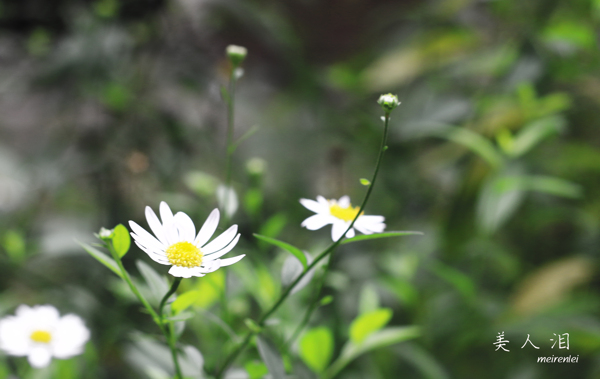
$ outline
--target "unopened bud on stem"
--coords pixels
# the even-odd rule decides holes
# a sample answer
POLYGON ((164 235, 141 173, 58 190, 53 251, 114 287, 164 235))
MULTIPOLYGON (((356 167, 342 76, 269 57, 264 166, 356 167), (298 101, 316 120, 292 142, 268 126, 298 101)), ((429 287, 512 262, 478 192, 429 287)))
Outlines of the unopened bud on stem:
POLYGON ((235 45, 230 45, 226 47, 226 52, 229 59, 234 68, 237 68, 243 61, 247 55, 247 49, 244 47, 239 46, 235 45))
POLYGON ((390 93, 389 94, 385 94, 380 96, 378 103, 384 110, 388 115, 393 109, 397 107, 400 103, 397 96, 390 93))

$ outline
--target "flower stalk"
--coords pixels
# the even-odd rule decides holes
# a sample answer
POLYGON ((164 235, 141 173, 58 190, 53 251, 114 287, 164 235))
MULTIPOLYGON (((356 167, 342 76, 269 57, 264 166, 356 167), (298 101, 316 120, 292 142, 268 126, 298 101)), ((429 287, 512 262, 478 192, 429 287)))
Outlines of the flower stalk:
POLYGON ((133 293, 140 301, 146 309, 163 334, 169 347, 174 365, 175 371, 175 379, 183 379, 183 377, 179 363, 176 347, 176 338, 171 322, 165 319, 162 311, 167 299, 175 292, 181 281, 181 278, 176 278, 170 289, 163 298, 159 307, 159 311, 158 314, 134 284, 125 268, 124 267, 121 258, 114 247, 111 238, 103 238, 113 258, 117 264, 123 278, 133 293))
MULTIPOLYGON (((275 303, 259 320, 257 324, 257 330, 251 330, 240 344, 229 354, 220 368, 215 375, 216 379, 221 379, 225 371, 229 366, 245 348, 249 344, 251 340, 265 325, 266 320, 283 304, 290 294, 293 288, 301 281, 303 277, 323 259, 332 253, 342 241, 346 234, 354 225, 356 221, 363 211, 370 197, 379 172, 383 156, 387 148, 386 144, 389 126, 390 113, 399 103, 397 99, 394 95, 382 95, 378 102, 382 107, 384 111, 384 129, 378 156, 371 181, 360 207, 354 218, 340 238, 335 241, 314 259, 314 261, 306 267, 302 274, 297 277, 283 292, 275 303)), ((311 310, 300 325, 305 325, 314 309, 311 310)), ((323 275, 326 276, 328 268, 326 266, 326 270, 323 275)), ((322 285, 319 290, 319 294, 323 287, 322 285)), ((314 303, 309 309, 314 308, 314 303)), ((315 301, 318 301, 318 296, 315 301)))

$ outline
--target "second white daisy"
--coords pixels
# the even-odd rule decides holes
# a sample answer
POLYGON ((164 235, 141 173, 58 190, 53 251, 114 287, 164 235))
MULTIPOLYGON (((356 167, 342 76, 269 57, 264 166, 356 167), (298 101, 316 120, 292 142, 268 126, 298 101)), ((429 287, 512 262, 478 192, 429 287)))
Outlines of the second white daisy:
MULTIPOLYGON (((340 239, 358 213, 361 207, 352 207, 349 196, 343 196, 338 200, 327 200, 321 196, 317 196, 316 201, 308 199, 299 199, 302 205, 316 214, 304 220, 301 225, 310 230, 317 230, 329 224, 332 224, 331 236, 333 241, 340 239)), ((351 238, 355 236, 355 229, 364 234, 380 233, 384 231, 386 225, 384 223, 385 219, 383 216, 367 215, 361 213, 352 227, 345 236, 351 238)))
POLYGON ((161 202, 160 209, 161 222, 150 207, 145 207, 146 218, 154 236, 133 221, 128 221, 133 231, 131 234, 136 244, 156 262, 165 265, 171 265, 170 274, 177 277, 188 278, 192 276, 201 277, 208 273, 213 272, 221 267, 231 265, 242 259, 245 255, 224 259, 219 259, 233 249, 239 241, 240 235, 237 231, 237 225, 232 226, 210 242, 208 242, 216 230, 220 216, 218 209, 213 209, 196 236, 194 223, 187 214, 180 212, 174 215, 169 207, 165 202, 161 202))
POLYGON ((8 354, 16 356, 27 356, 31 366, 35 368, 41 368, 49 365, 52 357, 65 359, 82 353, 86 343, 90 337, 89 331, 85 326, 82 319, 74 314, 70 314, 60 317, 58 310, 52 306, 48 305, 30 307, 26 305, 20 305, 16 310, 15 316, 8 316, 0 320, 0 348, 8 354))

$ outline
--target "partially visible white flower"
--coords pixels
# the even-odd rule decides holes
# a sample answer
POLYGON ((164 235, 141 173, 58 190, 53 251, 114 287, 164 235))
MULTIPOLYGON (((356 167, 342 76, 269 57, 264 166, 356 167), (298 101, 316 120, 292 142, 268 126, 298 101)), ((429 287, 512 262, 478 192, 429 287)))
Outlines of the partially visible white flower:
POLYGON ((207 243, 214 233, 218 225, 220 216, 218 209, 212 211, 196 236, 194 222, 187 214, 180 212, 174 215, 169 207, 165 202, 161 202, 160 209, 161 222, 151 208, 147 206, 145 210, 146 218, 154 236, 133 221, 128 221, 132 230, 131 235, 138 247, 148 254, 151 259, 163 265, 173 265, 169 271, 172 276, 187 278, 192 276, 201 277, 208 273, 213 272, 221 267, 231 265, 242 259, 246 255, 240 255, 232 258, 218 259, 232 250, 239 241, 240 235, 237 231, 237 225, 232 226, 209 243, 207 243))
POLYGON ((239 204, 238 198, 236 192, 232 187, 228 187, 224 185, 218 185, 216 192, 217 201, 220 208, 222 208, 226 215, 230 219, 234 215, 238 208, 239 204))
MULTIPOLYGON (((331 236, 333 241, 340 239, 348 227, 359 211, 360 207, 352 207, 349 196, 343 196, 338 200, 327 200, 321 196, 317 196, 317 201, 306 199, 299 199, 302 205, 316 214, 304 220, 301 225, 310 230, 317 230, 329 224, 332 224, 331 236)), ((351 238, 355 236, 355 229, 364 234, 382 233, 385 230, 384 216, 365 215, 361 213, 352 227, 345 236, 351 238)))
POLYGON ((85 326, 83 320, 78 316, 70 314, 60 317, 58 310, 52 306, 48 305, 30 307, 26 305, 21 305, 16 309, 15 316, 8 316, 0 320, 0 348, 9 355, 20 356, 27 356, 30 365, 35 368, 47 367, 52 357, 63 359, 82 354, 85 344, 90 338, 90 332, 85 326))

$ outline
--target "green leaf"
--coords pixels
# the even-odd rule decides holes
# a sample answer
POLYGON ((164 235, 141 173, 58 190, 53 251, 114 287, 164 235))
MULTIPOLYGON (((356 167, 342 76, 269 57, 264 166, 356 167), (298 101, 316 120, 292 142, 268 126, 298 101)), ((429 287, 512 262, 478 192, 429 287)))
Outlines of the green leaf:
POLYGON ((190 345, 184 345, 179 359, 183 376, 190 379, 194 378, 198 378, 199 373, 203 371, 204 363, 204 359, 202 355, 199 350, 195 347, 190 345))
POLYGON ((124 225, 120 224, 114 228, 112 236, 112 243, 115 250, 121 259, 128 251, 130 247, 131 243, 131 238, 128 229, 124 225))
POLYGON ((324 297, 320 300, 320 306, 324 306, 329 304, 333 301, 333 297, 334 296, 328 295, 324 297))
POLYGON ((306 365, 312 370, 317 373, 323 372, 327 367, 331 359, 333 353, 334 343, 332 332, 325 326, 314 328, 306 332, 300 341, 299 345, 300 351, 300 356, 306 365))
POLYGON ((384 327, 390 320, 393 313, 391 309, 387 308, 381 308, 358 316, 351 324, 350 329, 350 337, 352 342, 359 344, 365 340, 369 335, 384 327))
POLYGON ((1 245, 12 260, 18 262, 22 261, 25 257, 26 253, 26 248, 25 239, 22 233, 18 231, 14 230, 7 230, 4 235, 1 241, 1 245))
POLYGON ((544 139, 550 136, 558 133, 564 129, 565 121, 563 118, 554 116, 555 117, 547 117, 533 122, 524 127, 513 139, 510 151, 510 156, 518 157, 528 152, 540 142, 544 139))
POLYGON ((218 270, 196 281, 195 289, 200 293, 194 305, 204 308, 208 308, 219 299, 225 287, 226 275, 224 270, 218 270))
POLYGON ((355 242, 374 239, 394 237, 409 235, 423 235, 423 232, 413 231, 390 231, 392 232, 377 233, 366 235, 360 235, 350 238, 343 240, 340 244, 345 244, 355 242))
POLYGON ((237 140, 229 147, 229 153, 234 153, 238 146, 244 141, 260 130, 260 127, 257 125, 253 125, 237 140))
POLYGON ((524 185, 525 185, 526 189, 539 192, 543 192, 559 196, 574 198, 579 198, 582 194, 582 189, 580 186, 559 178, 543 176, 531 176, 526 178, 524 185))
POLYGON ((415 326, 410 326, 406 327, 392 327, 383 329, 372 334, 368 337, 360 344, 356 344, 350 341, 345 345, 340 356, 321 377, 323 379, 330 379, 334 377, 346 366, 353 360, 359 356, 370 351, 405 341, 420 336, 420 329, 415 326))
POLYGON ((89 254, 116 274, 118 276, 123 279, 123 276, 116 262, 111 258, 105 254, 87 244, 80 242, 78 242, 89 254))
POLYGON ((475 284, 471 278, 463 273, 451 267, 438 262, 431 267, 432 271, 441 278, 450 284, 466 298, 472 300, 475 298, 476 294, 475 284))
POLYGON ((258 334, 259 333, 261 332, 262 328, 253 320, 249 318, 245 318, 244 322, 249 329, 253 332, 258 334))
POLYGON ((185 311, 176 315, 168 317, 166 317, 167 320, 174 321, 184 321, 194 317, 194 313, 193 312, 185 311))
POLYGON ((440 137, 445 138, 456 143, 464 146, 480 156, 492 166, 496 168, 502 165, 504 159, 491 142, 479 134, 464 128, 452 127, 448 127, 443 132, 437 133, 440 137))
POLYGON ((136 260, 136 265, 138 269, 144 278, 151 292, 155 302, 159 302, 169 289, 169 285, 166 279, 155 271, 153 268, 146 263, 140 260, 136 260))
POLYGON ((369 186, 371 183, 368 179, 364 178, 361 178, 360 181, 361 184, 365 186, 369 186))
POLYGON ((179 295, 178 295, 175 301, 171 304, 171 308, 175 314, 177 314, 183 311, 192 305, 197 301, 200 296, 200 292, 197 290, 192 290, 179 295))
POLYGON ((285 379, 285 371, 283 361, 278 351, 269 343, 264 339, 258 336, 256 341, 258 350, 261 357, 268 368, 271 375, 273 379, 285 379))
POLYGON ((265 236, 273 238, 277 237, 281 232, 285 226, 287 221, 287 217, 282 213, 277 213, 269 218, 268 220, 264 222, 259 231, 259 234, 265 236))
POLYGON ((295 256, 302 264, 305 270, 307 267, 307 259, 303 252, 299 249, 292 245, 272 238, 260 235, 255 233, 254 236, 258 239, 263 241, 277 246, 289 252, 295 256))
POLYGON ((264 363, 256 361, 251 361, 246 363, 244 367, 250 378, 251 379, 260 379, 269 373, 267 366, 264 363))

